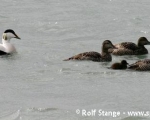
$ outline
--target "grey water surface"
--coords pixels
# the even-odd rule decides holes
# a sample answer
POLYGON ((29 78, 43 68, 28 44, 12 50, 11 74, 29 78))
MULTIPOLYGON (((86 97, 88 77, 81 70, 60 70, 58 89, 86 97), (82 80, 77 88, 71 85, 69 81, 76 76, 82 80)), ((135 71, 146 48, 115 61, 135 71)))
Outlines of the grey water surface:
MULTIPOLYGON (((131 63, 132 63, 140 59, 150 58, 150 54, 139 56, 112 56, 112 62, 105 63, 85 61, 62 61, 64 59, 81 52, 92 51, 101 52, 101 46, 103 41, 107 39, 112 41, 114 44, 125 41, 131 41, 136 43, 139 37, 143 36, 150 40, 150 0, 1 0, 0 7, 0 32, 1 36, 6 29, 11 28, 17 33, 21 40, 13 39, 11 41, 15 46, 18 52, 17 54, 9 56, 0 57, 0 120, 98 120, 141 120, 150 119, 149 116, 138 116, 134 117, 123 114, 117 117, 107 116, 98 116, 98 110, 111 111, 119 111, 122 113, 129 111, 150 111, 150 72, 138 72, 126 70, 112 70, 107 68, 113 63, 124 59, 131 63), (83 110, 89 111, 96 109, 96 115, 86 116, 82 115, 83 110)), ((150 45, 145 47, 150 51, 150 45)))

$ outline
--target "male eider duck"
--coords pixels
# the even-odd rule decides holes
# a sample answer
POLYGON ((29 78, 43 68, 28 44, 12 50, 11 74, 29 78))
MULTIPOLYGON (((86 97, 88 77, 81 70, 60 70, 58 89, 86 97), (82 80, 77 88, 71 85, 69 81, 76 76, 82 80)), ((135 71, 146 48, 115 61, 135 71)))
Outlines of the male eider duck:
POLYGON ((21 39, 19 38, 21 37, 18 37, 16 33, 12 30, 10 29, 8 29, 3 33, 2 38, 2 44, 0 44, 0 55, 4 55, 9 54, 16 52, 16 50, 14 46, 10 43, 10 39, 13 38, 21 39))
POLYGON ((150 59, 143 59, 145 60, 140 60, 130 65, 129 64, 129 69, 140 71, 150 71, 150 59))
POLYGON ((102 44, 102 53, 101 54, 97 52, 93 52, 95 51, 81 53, 69 58, 64 60, 64 61, 73 60, 89 60, 97 62, 107 62, 112 61, 112 59, 111 55, 108 51, 108 49, 112 48, 116 48, 115 47, 110 40, 105 40, 102 44))
POLYGON ((111 65, 112 70, 113 69, 117 69, 115 70, 120 69, 127 69, 127 66, 128 64, 126 60, 123 60, 119 63, 115 63, 111 65))
POLYGON ((111 49, 110 52, 114 55, 139 55, 148 54, 148 50, 143 46, 146 45, 150 45, 150 43, 147 39, 146 37, 140 37, 138 40, 137 46, 135 43, 129 42, 123 42, 119 44, 117 44, 114 46, 118 49, 111 49))

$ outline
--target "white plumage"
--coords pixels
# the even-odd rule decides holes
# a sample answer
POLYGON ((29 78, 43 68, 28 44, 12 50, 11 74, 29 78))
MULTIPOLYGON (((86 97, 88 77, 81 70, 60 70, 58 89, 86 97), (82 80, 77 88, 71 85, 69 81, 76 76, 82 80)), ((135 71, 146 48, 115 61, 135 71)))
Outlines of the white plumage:
POLYGON ((8 29, 3 33, 2 38, 2 44, 0 44, 0 55, 9 54, 16 52, 16 47, 15 49, 14 45, 11 44, 10 41, 11 38, 15 38, 20 39, 20 37, 18 37, 16 33, 12 30, 10 29, 8 29))

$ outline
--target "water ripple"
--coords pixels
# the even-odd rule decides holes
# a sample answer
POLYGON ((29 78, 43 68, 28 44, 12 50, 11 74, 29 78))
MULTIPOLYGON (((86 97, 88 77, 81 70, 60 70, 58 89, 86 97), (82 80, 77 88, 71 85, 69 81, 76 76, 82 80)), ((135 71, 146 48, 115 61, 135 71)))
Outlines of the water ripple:
POLYGON ((2 116, 0 116, 0 120, 17 120, 15 119, 19 118, 20 114, 20 110, 17 111, 12 113, 9 113, 9 114, 2 116))
POLYGON ((47 112, 57 110, 57 108, 38 108, 32 107, 34 108, 28 108, 27 111, 30 112, 47 112))

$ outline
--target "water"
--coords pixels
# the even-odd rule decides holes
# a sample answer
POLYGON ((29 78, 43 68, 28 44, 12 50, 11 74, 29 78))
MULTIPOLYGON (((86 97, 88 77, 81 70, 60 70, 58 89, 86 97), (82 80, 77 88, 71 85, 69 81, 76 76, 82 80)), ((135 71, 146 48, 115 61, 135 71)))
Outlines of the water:
MULTIPOLYGON (((150 0, 126 0, 122 1, 118 0, 75 0, 21 0, 2 0, 0 6, 0 34, 2 34, 6 29, 11 28, 17 33, 21 40, 12 39, 11 42, 15 45, 18 52, 16 55, 0 57, 0 111, 0 120, 99 120, 140 120, 149 119, 149 117, 141 116, 133 117, 123 114, 118 117, 100 117, 96 114, 95 116, 83 116, 80 114, 76 114, 76 109, 83 110, 101 109, 105 111, 118 111, 122 112, 133 111, 150 111, 149 99, 150 95, 148 91, 150 90, 149 72, 137 72, 126 70, 126 71, 106 69, 113 63, 125 59, 130 63, 132 63, 142 58, 150 58, 150 55, 136 56, 123 56, 119 57, 113 56, 113 61, 109 63, 85 62, 70 61, 66 62, 62 61, 64 59, 81 52, 90 51, 101 51, 101 45, 104 40, 107 39, 111 40, 114 44, 123 41, 129 41, 136 42, 139 37, 144 36, 150 39, 150 24, 149 22, 150 0)), ((145 47, 150 51, 150 46, 145 47)))

